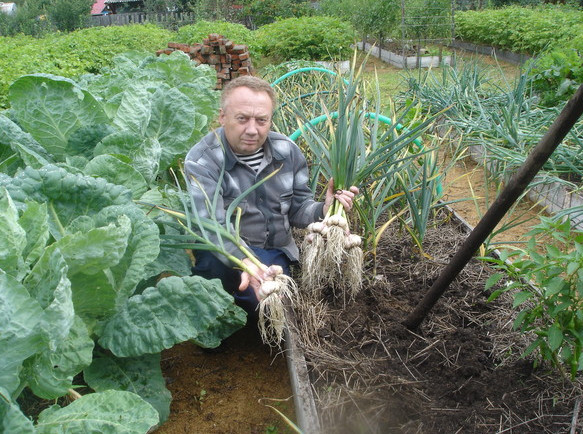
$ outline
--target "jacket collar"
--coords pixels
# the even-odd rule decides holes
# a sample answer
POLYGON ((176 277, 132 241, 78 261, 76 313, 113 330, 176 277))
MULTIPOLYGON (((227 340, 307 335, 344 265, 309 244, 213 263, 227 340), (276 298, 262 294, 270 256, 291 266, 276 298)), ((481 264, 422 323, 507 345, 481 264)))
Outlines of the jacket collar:
MULTIPOLYGON (((220 127, 218 133, 220 140, 223 145, 225 153, 225 170, 231 170, 239 160, 232 150, 227 140, 223 127, 220 127)), ((270 132, 267 137, 265 144, 263 146, 265 154, 265 159, 268 164, 274 159, 279 162, 285 158, 279 151, 272 140, 272 132, 270 132)))

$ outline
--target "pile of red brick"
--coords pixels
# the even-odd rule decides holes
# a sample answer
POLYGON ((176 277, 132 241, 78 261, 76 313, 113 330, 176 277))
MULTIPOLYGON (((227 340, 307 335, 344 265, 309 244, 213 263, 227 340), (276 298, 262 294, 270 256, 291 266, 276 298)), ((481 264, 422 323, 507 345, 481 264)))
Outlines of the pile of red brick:
POLYGON ((157 55, 164 54, 169 54, 175 51, 179 50, 188 54, 192 60, 200 64, 207 64, 215 68, 217 72, 217 89, 222 89, 224 83, 241 75, 252 75, 253 69, 248 47, 245 45, 235 44, 221 35, 217 34, 210 34, 202 42, 194 45, 175 43, 168 43, 168 48, 157 52, 157 55))

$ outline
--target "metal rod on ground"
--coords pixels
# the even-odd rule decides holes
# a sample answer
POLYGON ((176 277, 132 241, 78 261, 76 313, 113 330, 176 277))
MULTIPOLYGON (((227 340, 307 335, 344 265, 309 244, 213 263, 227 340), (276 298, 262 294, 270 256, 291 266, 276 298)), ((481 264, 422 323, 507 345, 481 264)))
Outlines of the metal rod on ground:
POLYGON ((481 245, 491 233, 512 205, 520 196, 579 118, 583 112, 583 85, 581 85, 525 161, 518 171, 510 180, 499 196, 490 207, 449 263, 444 269, 420 302, 402 323, 409 329, 413 330, 417 328, 450 284, 458 275, 481 245))

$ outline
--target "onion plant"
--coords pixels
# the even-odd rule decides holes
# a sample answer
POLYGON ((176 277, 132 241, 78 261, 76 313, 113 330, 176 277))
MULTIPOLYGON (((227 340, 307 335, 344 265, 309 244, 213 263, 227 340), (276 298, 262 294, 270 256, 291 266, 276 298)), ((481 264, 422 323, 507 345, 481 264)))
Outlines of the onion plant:
POLYGON ((163 223, 179 230, 180 234, 164 234, 160 237, 166 241, 160 245, 175 248, 210 251, 223 256, 237 268, 252 275, 262 283, 259 289, 259 314, 258 325, 262 341, 271 346, 278 346, 283 340, 285 324, 284 302, 293 300, 298 288, 292 278, 284 274, 281 267, 274 265, 268 267, 261 263, 241 239, 239 224, 242 210, 237 206, 249 193, 276 174, 277 170, 249 188, 231 203, 225 213, 225 223, 216 219, 217 202, 224 171, 224 166, 221 171, 213 197, 209 198, 197 179, 192 176, 188 179, 182 171, 183 178, 187 188, 186 193, 180 188, 181 183, 176 180, 182 203, 182 210, 171 209, 164 206, 141 203, 144 205, 151 206, 175 218, 174 222, 163 221, 163 223), (204 195, 204 204, 196 203, 190 191, 194 188, 199 189, 204 195), (227 242, 235 245, 245 258, 240 259, 232 254, 227 247, 227 242), (262 271, 259 275, 242 260, 247 258, 262 271), (201 206, 206 207, 205 218, 201 213, 201 206))

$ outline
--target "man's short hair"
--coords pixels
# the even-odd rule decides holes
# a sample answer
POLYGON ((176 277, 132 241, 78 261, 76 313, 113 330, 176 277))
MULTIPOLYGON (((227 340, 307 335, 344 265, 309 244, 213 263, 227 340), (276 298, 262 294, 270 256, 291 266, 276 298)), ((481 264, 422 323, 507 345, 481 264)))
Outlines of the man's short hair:
POLYGON ((272 101, 273 110, 275 110, 277 103, 277 98, 274 90, 270 84, 265 80, 255 76, 245 75, 247 76, 240 76, 228 82, 223 89, 221 96, 221 107, 224 111, 227 99, 234 89, 241 87, 246 87, 256 92, 266 92, 272 101))

